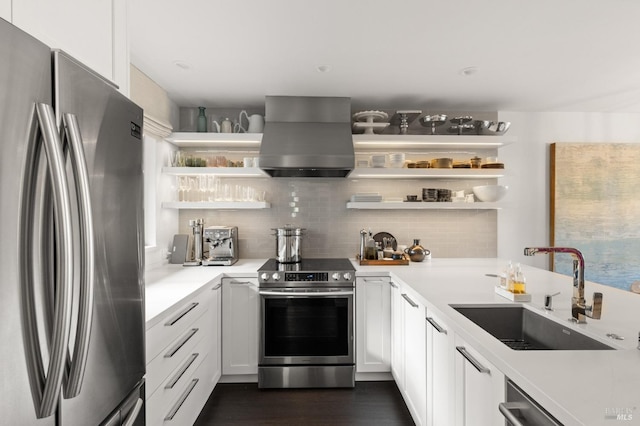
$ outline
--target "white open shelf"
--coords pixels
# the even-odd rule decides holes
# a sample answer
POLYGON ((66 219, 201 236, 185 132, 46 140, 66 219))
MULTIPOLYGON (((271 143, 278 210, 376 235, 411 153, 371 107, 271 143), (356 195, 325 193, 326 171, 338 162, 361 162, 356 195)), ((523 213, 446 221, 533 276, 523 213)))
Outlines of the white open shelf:
POLYGON ((466 135, 390 135, 380 134, 366 135, 363 134, 359 135, 352 135, 355 151, 378 150, 386 149, 389 150, 403 150, 410 151, 414 150, 445 149, 497 149, 509 144, 513 143, 513 139, 508 139, 504 136, 466 135))
POLYGON ((263 171, 262 169, 254 167, 163 167, 162 172, 169 175, 211 175, 233 177, 268 177, 268 174, 263 171))
MULTIPOLYGON (((504 136, 468 135, 379 135, 353 134, 352 138, 355 151, 378 150, 382 149, 397 150, 454 149, 497 149, 515 142, 515 139, 504 136)), ((182 148, 249 148, 258 149, 262 139, 262 133, 219 133, 197 132, 175 132, 165 139, 175 145, 182 148)))
POLYGON ((461 202, 413 202, 391 201, 383 201, 381 202, 347 202, 347 209, 359 209, 382 210, 440 210, 444 209, 453 210, 491 210, 502 209, 498 203, 482 202, 467 203, 461 202))
POLYGON ((483 179, 500 178, 505 176, 505 169, 479 169, 457 168, 448 169, 424 168, 356 168, 347 177, 351 179, 364 178, 410 179, 408 178, 436 178, 459 179, 483 179))
POLYGON ((237 148, 250 149, 258 149, 260 145, 262 137, 262 133, 228 133, 186 132, 175 132, 165 139, 180 148, 209 148, 232 149, 237 148))
POLYGON ((263 209, 267 209, 271 207, 270 203, 266 202, 240 201, 221 201, 217 202, 162 202, 162 208, 171 209, 206 209, 229 210, 263 209))

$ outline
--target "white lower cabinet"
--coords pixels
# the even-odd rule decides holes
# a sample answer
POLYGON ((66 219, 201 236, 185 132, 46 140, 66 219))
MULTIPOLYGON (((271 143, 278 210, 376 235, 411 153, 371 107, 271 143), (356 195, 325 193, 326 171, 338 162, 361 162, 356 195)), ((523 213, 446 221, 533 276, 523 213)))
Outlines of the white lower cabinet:
POLYGON ((212 369, 210 376, 213 387, 219 380, 222 373, 222 282, 218 280, 211 288, 211 302, 210 306, 214 309, 210 309, 211 332, 210 336, 211 342, 211 346, 209 354, 210 359, 209 364, 212 369))
POLYGON ((426 366, 427 370, 427 426, 433 426, 448 425, 452 424, 454 416, 454 394, 453 390, 454 370, 454 338, 453 333, 444 321, 427 308, 427 322, 426 326, 427 346, 426 366))
POLYGON ((254 277, 244 277, 240 278, 222 278, 222 375, 258 375, 259 326, 260 301, 258 289, 258 280, 254 277))
POLYGON ((160 425, 189 425, 193 424, 214 388, 220 376, 220 331, 220 282, 212 282, 186 302, 181 303, 169 311, 160 322, 147 331, 146 424, 151 426, 160 425))
POLYGON ((392 375, 399 389, 404 389, 404 325, 403 308, 405 302, 401 295, 400 284, 391 281, 391 344, 391 369, 392 375))
POLYGON ((391 292, 392 306, 392 372, 401 393, 416 425, 426 425, 427 407, 426 335, 426 324, 425 320, 426 308, 410 290, 395 282, 391 292))
POLYGON ((391 368, 391 283, 390 277, 357 277, 356 282, 356 369, 357 373, 389 372, 391 368))
POLYGON ((498 409, 498 405, 505 400, 505 376, 474 349, 463 341, 460 337, 456 335, 455 340, 455 426, 492 426, 504 423, 504 419, 498 409))
POLYGON ((426 310, 424 306, 416 300, 416 297, 405 291, 400 295, 405 299, 404 312, 404 324, 405 328, 404 343, 404 354, 405 360, 404 364, 405 372, 405 391, 406 395, 405 399, 416 424, 421 426, 426 424, 427 393, 426 350, 426 329, 425 316, 426 310))

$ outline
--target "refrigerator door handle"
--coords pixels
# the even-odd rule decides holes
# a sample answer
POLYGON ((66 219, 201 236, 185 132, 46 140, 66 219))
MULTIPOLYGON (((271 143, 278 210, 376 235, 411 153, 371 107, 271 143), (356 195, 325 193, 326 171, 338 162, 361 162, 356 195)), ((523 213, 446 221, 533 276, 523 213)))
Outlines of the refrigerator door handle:
POLYGON ((75 180, 76 197, 78 201, 80 248, 81 257, 80 266, 80 281, 77 329, 75 336, 74 351, 73 357, 70 361, 69 373, 64 392, 64 396, 68 399, 76 397, 80 393, 87 362, 92 322, 95 280, 95 258, 94 231, 90 191, 89 176, 81 133, 77 118, 74 114, 64 113, 63 118, 64 133, 68 143, 72 168, 75 180))
POLYGON ((133 426, 140 413, 143 406, 144 402, 142 398, 138 398, 133 408, 129 414, 124 420, 122 423, 122 426, 133 426))
POLYGON ((57 266, 58 270, 59 281, 56 286, 54 311, 49 356, 49 364, 47 369, 37 417, 42 418, 51 416, 56 410, 65 370, 65 366, 71 320, 72 289, 73 283, 73 242, 70 197, 61 142, 58 133, 53 108, 49 105, 40 102, 36 107, 36 111, 46 155, 49 176, 50 176, 54 209, 57 222, 56 229, 56 249, 59 261, 57 266))

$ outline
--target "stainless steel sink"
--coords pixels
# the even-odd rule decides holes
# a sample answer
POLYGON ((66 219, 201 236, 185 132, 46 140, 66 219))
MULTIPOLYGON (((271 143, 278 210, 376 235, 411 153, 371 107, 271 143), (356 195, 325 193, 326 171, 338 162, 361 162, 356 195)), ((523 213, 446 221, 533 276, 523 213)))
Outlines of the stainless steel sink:
POLYGON ((612 350, 613 348, 573 330, 521 306, 501 305, 449 305, 454 309, 512 349, 517 350, 612 350))

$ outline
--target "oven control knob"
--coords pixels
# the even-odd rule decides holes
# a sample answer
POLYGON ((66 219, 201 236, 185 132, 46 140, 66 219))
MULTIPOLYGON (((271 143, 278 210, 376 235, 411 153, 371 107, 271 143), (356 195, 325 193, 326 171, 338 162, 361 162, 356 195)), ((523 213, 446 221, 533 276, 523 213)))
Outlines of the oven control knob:
POLYGON ((343 275, 344 280, 347 281, 351 281, 352 279, 352 274, 349 272, 345 272, 343 275))
POLYGON ((332 274, 332 279, 336 281, 340 280, 341 278, 340 273, 336 272, 332 274))
POLYGON ((279 273, 278 272, 274 272, 272 275, 273 280, 275 281, 279 281, 281 277, 279 273))
POLYGON ((268 281, 270 277, 271 276, 267 273, 265 272, 261 274, 260 278, 264 281, 268 281))

